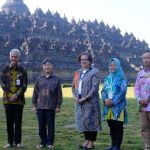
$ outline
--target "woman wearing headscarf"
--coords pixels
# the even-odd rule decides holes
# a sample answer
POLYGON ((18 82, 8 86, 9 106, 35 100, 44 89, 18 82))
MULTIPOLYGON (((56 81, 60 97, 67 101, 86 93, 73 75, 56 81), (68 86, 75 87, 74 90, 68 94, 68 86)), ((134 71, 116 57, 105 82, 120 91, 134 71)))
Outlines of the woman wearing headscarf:
POLYGON ((79 146, 80 149, 84 149, 86 150, 95 148, 93 142, 96 141, 97 133, 101 128, 100 121, 100 103, 99 92, 98 94, 99 88, 100 78, 98 69, 95 68, 91 66, 92 62, 92 57, 90 53, 83 53, 81 54, 80 54, 78 59, 81 64, 81 69, 75 72, 72 89, 74 100, 75 98, 75 109, 76 127, 78 131, 84 134, 85 141, 84 141, 82 145, 79 146))
POLYGON ((103 101, 104 103, 103 114, 102 118, 104 119, 102 120, 107 120, 108 125, 110 129, 110 134, 112 143, 110 144, 112 145, 105 150, 120 150, 121 145, 123 137, 123 123, 126 123, 127 121, 126 102, 126 97, 125 99, 127 88, 127 81, 122 69, 119 59, 114 58, 109 61, 109 75, 105 78, 103 88, 101 92, 103 101))

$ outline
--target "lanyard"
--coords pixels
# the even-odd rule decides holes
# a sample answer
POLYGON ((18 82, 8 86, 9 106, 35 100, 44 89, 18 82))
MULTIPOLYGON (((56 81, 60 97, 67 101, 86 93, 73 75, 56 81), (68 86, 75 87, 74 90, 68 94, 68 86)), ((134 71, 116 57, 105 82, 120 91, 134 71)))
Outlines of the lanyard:
POLYGON ((83 80, 84 77, 86 72, 88 71, 86 70, 82 71, 82 73, 80 75, 80 80, 83 80))
POLYGON ((116 80, 116 78, 114 78, 114 81, 111 77, 111 81, 108 88, 110 88, 111 92, 114 90, 112 89, 114 84, 116 80))

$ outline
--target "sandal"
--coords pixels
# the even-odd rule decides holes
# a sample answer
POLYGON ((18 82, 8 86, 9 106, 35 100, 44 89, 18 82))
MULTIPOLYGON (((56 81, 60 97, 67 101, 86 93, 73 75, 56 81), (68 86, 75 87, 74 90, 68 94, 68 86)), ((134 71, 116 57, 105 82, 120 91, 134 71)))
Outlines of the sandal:
POLYGON ((44 147, 44 145, 40 144, 35 147, 38 149, 40 149, 44 147))

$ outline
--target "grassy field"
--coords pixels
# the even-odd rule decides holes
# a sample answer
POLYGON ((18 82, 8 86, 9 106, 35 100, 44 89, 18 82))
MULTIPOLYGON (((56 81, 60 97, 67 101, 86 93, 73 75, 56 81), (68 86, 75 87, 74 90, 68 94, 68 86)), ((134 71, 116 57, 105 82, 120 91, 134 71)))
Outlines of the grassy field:
MULTIPOLYGON (((63 93, 64 99, 61 112, 56 116, 56 131, 55 142, 56 150, 78 150, 78 146, 82 143, 83 139, 84 139, 82 134, 80 134, 75 130, 74 125, 74 102, 72 98, 71 89, 69 88, 63 88, 63 93)), ((127 98, 128 102, 128 107, 127 105, 128 111, 129 122, 128 124, 124 126, 124 138, 122 146, 122 150, 143 150, 143 142, 140 133, 139 115, 137 110, 137 106, 133 95, 133 88, 128 88, 127 98)), ((22 130, 23 128, 22 142, 24 146, 25 147, 21 149, 28 150, 34 150, 36 146, 39 142, 38 129, 36 113, 35 115, 31 110, 31 99, 33 88, 29 87, 26 93, 26 104, 24 109, 23 120, 23 125, 22 130)), ((104 150, 110 143, 109 130, 107 125, 106 122, 102 122, 103 129, 102 131, 98 133, 97 141, 95 142, 95 146, 96 146, 95 150, 104 150)), ((7 142, 6 137, 6 125, 4 109, 1 101, 0 104, 0 150, 4 149, 3 148, 3 145, 7 142)), ((2 96, 2 92, 0 89, 0 97, 2 96)), ((14 149, 16 148, 11 148, 14 149)))

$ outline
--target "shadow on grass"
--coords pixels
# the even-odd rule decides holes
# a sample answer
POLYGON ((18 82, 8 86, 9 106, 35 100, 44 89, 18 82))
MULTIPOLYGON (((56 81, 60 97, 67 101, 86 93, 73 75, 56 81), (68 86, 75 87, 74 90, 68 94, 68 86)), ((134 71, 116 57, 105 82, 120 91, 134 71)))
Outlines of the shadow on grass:
MULTIPOLYGON (((74 121, 74 100, 71 98, 65 98, 60 113, 56 115, 56 131, 55 140, 56 150, 78 150, 78 146, 82 143, 84 139, 83 134, 80 134, 76 131, 74 121)), ((139 115, 137 110, 137 106, 135 100, 129 98, 128 103, 128 109, 129 123, 126 125, 124 125, 124 137, 122 146, 122 150, 142 150, 143 148, 143 142, 140 134, 140 130, 139 115)), ((23 118, 22 131, 22 142, 24 145, 24 150, 34 150, 36 146, 39 142, 38 129, 37 119, 36 114, 32 112, 31 108, 32 104, 31 105, 31 100, 30 98, 26 100, 26 104, 24 108, 23 118)), ((109 129, 106 122, 103 122, 102 125, 103 125, 103 129, 102 131, 98 133, 97 141, 95 143, 95 150, 104 150, 110 143, 109 129)), ((0 150, 2 150, 3 145, 7 142, 6 137, 6 125, 4 109, 2 104, 0 101, 0 121, 1 119, 0 128, 0 150)), ((11 149, 15 149, 17 148, 13 148, 11 149)))

